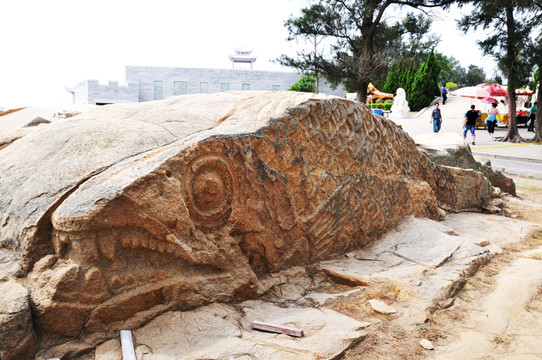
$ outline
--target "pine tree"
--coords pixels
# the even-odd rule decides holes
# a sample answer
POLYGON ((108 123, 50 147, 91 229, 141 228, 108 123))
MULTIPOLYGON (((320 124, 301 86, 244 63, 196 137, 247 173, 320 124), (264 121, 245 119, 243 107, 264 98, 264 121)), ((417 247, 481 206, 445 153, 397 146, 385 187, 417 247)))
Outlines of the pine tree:
POLYGON ((386 81, 383 86, 383 91, 386 92, 391 93, 395 93, 400 81, 400 73, 401 71, 395 61, 394 61, 389 68, 387 74, 386 81))
POLYGON ((409 94, 407 91, 407 100, 411 109, 415 111, 420 110, 425 107, 430 105, 434 98, 440 94, 438 80, 440 72, 440 65, 435 56, 432 50, 426 62, 422 64, 416 73, 412 82, 412 86, 409 94))

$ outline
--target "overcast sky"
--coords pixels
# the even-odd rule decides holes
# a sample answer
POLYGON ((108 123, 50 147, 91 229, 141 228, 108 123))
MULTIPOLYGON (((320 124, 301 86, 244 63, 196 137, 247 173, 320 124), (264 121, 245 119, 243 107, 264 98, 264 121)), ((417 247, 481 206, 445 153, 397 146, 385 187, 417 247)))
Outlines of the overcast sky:
MULTIPOLYGON (((85 79, 96 79, 105 83, 109 80, 124 82, 126 65, 222 68, 232 68, 228 56, 237 47, 251 48, 258 58, 254 65, 255 70, 293 71, 270 62, 284 53, 293 55, 299 44, 286 42, 287 32, 282 23, 292 15, 298 15, 301 8, 307 5, 306 0, 209 0, 205 1, 179 0, 1 0, 0 8, 0 107, 60 105, 71 103, 71 95, 63 88, 72 87, 85 79)), ((472 33, 466 36, 457 30, 452 18, 460 16, 457 12, 434 21, 433 31, 441 36, 442 41, 436 49, 446 55, 456 57, 464 67, 473 64, 483 67, 491 77, 495 67, 491 59, 483 60, 472 33)))

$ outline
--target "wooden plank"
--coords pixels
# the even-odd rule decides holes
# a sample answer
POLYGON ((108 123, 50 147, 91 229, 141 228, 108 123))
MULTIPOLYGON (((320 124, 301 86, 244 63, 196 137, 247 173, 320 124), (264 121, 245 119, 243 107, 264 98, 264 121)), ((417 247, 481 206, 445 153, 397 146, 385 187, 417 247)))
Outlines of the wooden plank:
POLYGON ((123 360, 136 360, 136 357, 133 344, 132 334, 130 330, 121 330, 120 333, 121 345, 123 360))
POLYGON ((276 333, 280 333, 296 337, 303 337, 304 335, 303 330, 291 327, 284 326, 257 321, 252 321, 252 329, 267 331, 276 333))

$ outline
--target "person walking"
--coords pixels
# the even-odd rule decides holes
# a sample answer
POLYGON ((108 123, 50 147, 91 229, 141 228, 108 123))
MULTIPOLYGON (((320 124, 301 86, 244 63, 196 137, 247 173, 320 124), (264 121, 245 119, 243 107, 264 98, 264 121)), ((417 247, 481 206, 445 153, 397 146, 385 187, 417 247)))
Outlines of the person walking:
POLYGON ((442 104, 444 105, 446 103, 448 90, 447 89, 445 85, 444 84, 441 90, 442 100, 442 104))
POLYGON ((530 107, 530 113, 529 118, 530 116, 530 122, 528 127, 528 131, 533 132, 534 132, 534 125, 536 117, 536 110, 537 102, 533 102, 535 103, 530 107))
POLYGON ((490 110, 488 112, 488 116, 485 121, 489 135, 490 139, 493 140, 494 138, 494 130, 497 123, 497 117, 496 117, 499 113, 496 103, 492 103, 491 106, 490 110))
POLYGON ((433 130, 434 134, 439 132, 441 128, 442 120, 441 112, 439 108, 439 103, 435 103, 435 108, 433 111, 432 110, 430 123, 434 124, 433 125, 433 130))
POLYGON ((465 115, 464 124, 463 135, 465 142, 466 140, 466 135, 468 131, 470 131, 472 136, 472 145, 475 145, 475 135, 476 119, 477 121, 479 115, 477 111, 475 111, 475 105, 471 105, 471 110, 467 111, 465 115))

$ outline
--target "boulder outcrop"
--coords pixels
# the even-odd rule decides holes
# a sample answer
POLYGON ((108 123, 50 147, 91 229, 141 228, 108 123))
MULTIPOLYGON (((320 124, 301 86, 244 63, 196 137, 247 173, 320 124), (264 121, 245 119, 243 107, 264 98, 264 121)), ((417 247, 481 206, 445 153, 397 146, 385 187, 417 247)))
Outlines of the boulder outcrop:
POLYGON ((420 145, 418 149, 431 159, 434 162, 441 165, 471 169, 481 172, 491 182, 492 186, 499 188, 504 191, 516 197, 516 188, 513 179, 504 175, 501 171, 492 169, 489 159, 484 163, 476 161, 469 146, 465 142, 459 134, 445 133, 437 136, 434 134, 426 134, 420 135, 414 138, 415 142, 420 145))
POLYGON ((36 338, 33 329, 31 316, 28 290, 17 282, 10 280, 0 284, 0 359, 9 360, 24 359, 31 358, 36 348, 36 338))
POLYGON ((158 102, 116 105, 93 109, 75 117, 56 121, 0 149, 0 243, 19 254, 31 294, 38 333, 46 336, 80 337, 92 333, 134 327, 170 309, 188 309, 214 302, 236 301, 255 297, 261 289, 259 278, 265 274, 333 256, 361 247, 380 237, 409 215, 440 219, 440 208, 450 211, 479 210, 491 199, 492 186, 480 172, 436 165, 416 149, 415 141, 389 120, 373 117, 367 108, 351 100, 287 92, 233 92, 217 94, 174 97, 158 102))

